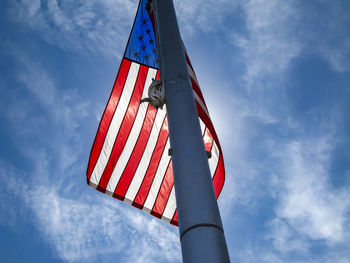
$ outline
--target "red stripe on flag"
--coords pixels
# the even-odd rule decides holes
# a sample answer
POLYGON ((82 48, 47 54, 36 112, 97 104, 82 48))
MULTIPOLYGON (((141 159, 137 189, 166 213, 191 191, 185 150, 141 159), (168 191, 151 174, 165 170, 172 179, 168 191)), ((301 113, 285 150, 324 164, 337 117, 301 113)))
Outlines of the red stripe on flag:
POLYGON ((206 151, 211 151, 213 144, 213 138, 208 128, 206 128, 205 131, 203 138, 204 143, 206 151))
POLYGON ((196 102, 196 106, 198 114, 201 119, 205 125, 206 125, 210 132, 213 138, 216 142, 218 146, 221 155, 221 153, 222 153, 220 144, 216 133, 212 123, 209 117, 204 111, 198 102, 196 102))
POLYGON ((127 140, 135 119, 140 105, 140 101, 144 87, 145 82, 147 77, 148 67, 141 65, 139 70, 138 75, 133 92, 132 96, 125 114, 117 136, 113 146, 113 149, 110 156, 107 164, 101 177, 97 190, 104 192, 114 168, 119 158, 127 140))
POLYGON ((194 73, 194 70, 191 63, 187 53, 185 49, 184 52, 185 50, 185 56, 187 63, 191 68, 194 73))
POLYGON ((208 128, 219 149, 219 161, 216 170, 214 174, 213 181, 214 188, 216 195, 216 197, 218 197, 222 190, 225 179, 225 175, 224 162, 221 147, 216 133, 212 123, 210 119, 206 114, 198 103, 196 103, 198 113, 200 117, 205 124, 208 128))
MULTIPOLYGON (((153 209, 152 210, 151 214, 157 217, 161 217, 163 215, 168 199, 170 195, 171 189, 174 183, 174 181, 172 169, 172 163, 170 163, 171 167, 171 178, 168 178, 163 181, 162 185, 160 189, 162 189, 160 192, 161 198, 157 197, 157 200, 153 209), (164 190, 165 188, 169 189, 165 192, 164 190), (164 183, 165 180, 166 183, 164 183)), ((203 139, 206 151, 211 151, 211 150, 213 146, 213 138, 208 128, 205 128, 204 134, 203 135, 203 139)), ((177 226, 178 224, 177 214, 177 210, 176 210, 172 219, 170 223, 177 226)), ((169 176, 167 170, 167 175, 166 173, 165 177, 169 176)))
POLYGON ((149 105, 147 111, 145 119, 136 144, 125 168, 115 190, 114 195, 119 199, 123 200, 137 168, 137 165, 140 161, 143 153, 147 144, 151 131, 157 111, 157 110, 149 105))
MULTIPOLYGON (((193 89, 201 99, 202 100, 204 105, 207 107, 206 103, 205 102, 204 97, 199 86, 199 85, 194 78, 191 77, 191 75, 190 75, 190 79, 192 86, 193 89)), ((191 68, 195 78, 196 78, 196 76, 191 63, 188 56, 186 52, 185 51, 185 55, 188 66, 191 68)))
POLYGON ((177 208, 172 219, 170 223, 176 226, 178 226, 178 221, 177 208))
POLYGON ((162 155, 168 138, 168 128, 167 119, 165 116, 159 136, 150 161, 146 172, 139 190, 134 200, 133 205, 134 206, 140 208, 142 208, 147 197, 150 189, 160 161, 162 155))
POLYGON ((213 179, 213 183, 216 196, 218 198, 222 190, 224 184, 225 178, 225 172, 223 158, 221 153, 220 153, 218 165, 215 172, 213 179))
POLYGON ((151 214, 159 218, 161 218, 168 200, 172 188, 174 183, 172 161, 170 161, 168 166, 159 191, 154 205, 152 209, 152 210, 151 214))
POLYGON ((191 78, 190 77, 192 88, 196 93, 202 101, 206 108, 207 108, 207 106, 204 99, 203 95, 199 87, 195 81, 191 78))
POLYGON ((105 109, 99 125, 97 133, 91 150, 90 157, 87 170, 87 179, 88 183, 89 183, 92 172, 95 166, 98 159, 109 127, 115 111, 119 101, 120 96, 123 90, 128 74, 131 65, 131 61, 127 60, 128 59, 123 59, 120 66, 109 100, 105 109))
MULTIPOLYGON (((135 146, 126 166, 119 181, 114 193, 115 196, 122 200, 125 198, 126 193, 135 174, 136 170, 138 166, 135 164, 139 164, 143 154, 149 138, 154 122, 157 112, 158 111, 149 105, 148 106, 147 111, 145 117, 144 122, 135 146)), ((159 69, 156 75, 156 79, 159 80, 160 76, 159 69)))

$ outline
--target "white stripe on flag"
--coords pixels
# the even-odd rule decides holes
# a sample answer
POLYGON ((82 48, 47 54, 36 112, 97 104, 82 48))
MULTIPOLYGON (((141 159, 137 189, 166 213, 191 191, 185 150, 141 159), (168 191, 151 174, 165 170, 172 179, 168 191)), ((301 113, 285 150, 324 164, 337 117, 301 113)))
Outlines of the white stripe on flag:
MULTIPOLYGON (((176 209, 176 205, 175 188, 173 184, 171 191, 165 208, 161 219, 165 221, 170 223, 170 220, 171 222, 173 216, 176 209)), ((203 121, 199 118, 201 130, 202 132, 202 136, 204 136, 204 134, 206 127, 203 121)))
POLYGON ((217 165, 218 165, 219 157, 219 151, 217 146, 215 140, 213 140, 213 146, 211 151, 211 155, 212 155, 210 159, 209 160, 209 164, 211 175, 213 178, 217 165))
POLYGON ((90 180, 93 184, 98 185, 101 177, 106 166, 113 148, 113 146, 123 119, 121 116, 124 116, 129 104, 137 78, 140 65, 136 63, 131 63, 127 78, 118 105, 114 114, 107 133, 100 154, 93 171, 90 180))
POLYGON ((209 112, 208 111, 205 105, 197 93, 193 90, 194 96, 196 100, 199 104, 208 117, 210 118, 209 112))
POLYGON ((173 216, 176 209, 176 205, 175 190, 174 185, 173 185, 168 201, 165 208, 161 219, 166 221, 169 222, 170 222, 173 216))
POLYGON ((203 121, 199 118, 200 124, 202 135, 202 137, 205 131, 206 126, 205 125, 203 121))
POLYGON ((151 187, 144 205, 143 210, 149 213, 150 213, 156 200, 159 190, 160 187, 164 177, 170 161, 170 157, 168 154, 168 150, 170 147, 169 139, 168 137, 167 142, 162 155, 158 168, 153 181, 151 187))
POLYGON ((189 71, 190 76, 196 83, 199 88, 199 84, 195 74, 190 65, 187 63, 188 69, 188 73, 189 71))
POLYGON ((142 181, 146 172, 153 153, 154 148, 155 148, 160 131, 163 124, 164 119, 166 115, 166 111, 165 107, 162 109, 158 109, 157 113, 151 132, 146 146, 142 156, 129 187, 125 196, 126 201, 129 200, 133 202, 142 183, 142 181))
MULTIPOLYGON (((128 138, 126 143, 116 165, 113 170, 113 171, 106 188, 108 194, 113 195, 115 189, 118 183, 126 165, 133 151, 140 133, 147 110, 148 103, 143 103, 139 105, 139 109, 128 138)), ((149 69, 146 79, 143 91, 142 97, 146 97, 148 92, 148 88, 152 81, 152 78, 154 78, 157 70, 153 69, 149 69)))

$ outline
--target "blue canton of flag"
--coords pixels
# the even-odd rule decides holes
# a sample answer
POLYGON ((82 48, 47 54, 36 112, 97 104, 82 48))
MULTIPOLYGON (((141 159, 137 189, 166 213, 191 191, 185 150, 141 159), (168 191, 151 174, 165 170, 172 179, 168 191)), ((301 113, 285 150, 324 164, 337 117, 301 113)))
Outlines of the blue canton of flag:
POLYGON ((159 68, 158 61, 158 54, 156 44, 156 40, 155 35, 150 17, 147 10, 147 4, 148 0, 142 0, 139 7, 134 23, 132 32, 124 56, 129 59, 154 68, 159 68))

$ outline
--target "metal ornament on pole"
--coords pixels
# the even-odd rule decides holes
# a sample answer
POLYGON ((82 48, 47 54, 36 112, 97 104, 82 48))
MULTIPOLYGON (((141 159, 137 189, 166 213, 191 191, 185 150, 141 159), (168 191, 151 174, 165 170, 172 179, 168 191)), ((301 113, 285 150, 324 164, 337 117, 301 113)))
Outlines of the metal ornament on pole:
POLYGON ((170 143, 172 150, 172 158, 175 188, 183 262, 187 263, 220 262, 230 262, 220 215, 210 173, 207 154, 204 145, 199 121, 188 71, 174 7, 172 0, 154 0, 155 4, 155 12, 160 64, 161 78, 165 87, 170 143))

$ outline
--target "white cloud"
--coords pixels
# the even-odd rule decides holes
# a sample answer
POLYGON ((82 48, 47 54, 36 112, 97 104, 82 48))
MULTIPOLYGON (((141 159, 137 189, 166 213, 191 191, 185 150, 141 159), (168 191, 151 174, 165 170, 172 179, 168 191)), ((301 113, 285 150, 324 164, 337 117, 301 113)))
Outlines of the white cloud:
POLYGON ((350 37, 348 33, 348 29, 350 25, 350 18, 348 15, 350 9, 346 3, 342 1, 336 1, 328 2, 319 0, 321 5, 325 6, 324 11, 322 11, 317 15, 312 15, 312 21, 318 25, 320 33, 314 36, 315 39, 310 40, 317 48, 320 55, 327 59, 334 71, 343 72, 350 70, 350 37), (322 17, 323 22, 319 24, 320 17, 322 17))
MULTIPOLYGON (((350 40, 346 33, 350 22, 347 9, 341 1, 328 2, 320 0, 315 4, 309 4, 309 9, 302 10, 296 1, 260 0, 239 1, 225 0, 215 1, 211 0, 206 2, 198 1, 185 2, 175 1, 177 16, 184 34, 191 34, 201 32, 219 34, 228 37, 232 44, 240 48, 242 53, 242 61, 246 67, 246 74, 244 78, 249 86, 259 87, 263 84, 259 81, 270 75, 276 76, 284 71, 292 59, 300 54, 301 49, 306 46, 327 59, 335 71, 345 71, 349 69, 350 40), (242 23, 239 28, 231 23, 242 23), (326 6, 323 10, 318 6, 326 6)), ((108 57, 121 57, 128 37, 137 7, 137 1, 133 0, 124 1, 120 0, 87 1, 51 0, 39 1, 17 0, 12 2, 8 11, 12 20, 36 31, 45 40, 66 50, 75 51, 86 54, 102 54, 108 57)), ((224 36, 223 41, 227 41, 224 36)))
POLYGON ((17 220, 18 213, 22 213, 16 208, 15 201, 16 203, 16 188, 17 184, 14 179, 16 175, 14 169, 4 161, 0 159, 0 201, 1 199, 0 206, 0 225, 9 226, 15 228, 17 220))
POLYGON ((257 196, 265 195, 265 190, 260 189, 264 184, 264 180, 261 175, 265 168, 250 159, 254 153, 254 149, 251 148, 251 141, 258 136, 260 131, 254 126, 258 123, 264 125, 269 125, 279 123, 279 120, 259 104, 241 96, 233 90, 229 94, 225 92, 217 92, 213 89, 209 89, 206 95, 207 103, 211 116, 223 149, 226 172, 225 184, 219 200, 222 216, 228 218, 232 217, 234 204, 249 206, 252 213, 259 205, 259 199, 257 196))
POLYGON ((79 130, 81 126, 94 109, 89 100, 82 97, 77 89, 60 89, 45 68, 22 50, 14 44, 9 51, 13 54, 16 62, 15 79, 21 84, 18 89, 13 89, 8 91, 10 99, 1 110, 3 117, 5 117, 11 125, 8 128, 16 139, 14 140, 19 151, 35 163, 37 155, 32 153, 37 150, 38 154, 47 155, 54 160, 60 160, 62 165, 58 168, 57 172, 61 172, 67 176, 66 168, 75 164, 83 146, 79 130), (36 144, 34 145, 31 138, 35 140, 36 144), (30 95, 24 96, 20 93, 28 94, 30 95))
POLYGON ((174 1, 175 9, 176 7, 177 17, 181 26, 181 31, 186 34, 192 34, 196 31, 200 30, 204 32, 213 32, 224 31, 226 28, 225 24, 225 19, 230 16, 230 14, 236 6, 236 1, 228 0, 209 0, 204 2, 196 0, 193 0, 189 2, 181 1, 174 1))
POLYGON ((251 0, 242 3, 242 7, 246 15, 247 36, 231 32, 232 39, 232 43, 240 48, 242 52, 243 60, 246 66, 246 73, 244 77, 249 88, 268 88, 267 83, 262 83, 263 80, 271 77, 281 79, 281 75, 289 64, 292 58, 296 57, 299 53, 301 46, 294 34, 295 25, 299 18, 299 14, 293 1, 281 1, 275 0, 271 1, 259 0, 251 0))
MULTIPOLYGON (((238 202, 251 211, 259 207, 260 197, 268 194, 275 198, 277 205, 275 209, 276 216, 266 224, 268 232, 264 234, 278 252, 267 249, 266 254, 253 247, 243 251, 242 262, 255 262, 258 254, 262 262, 286 262, 278 255, 297 251, 308 254, 313 241, 325 242, 327 248, 345 247, 349 239, 348 230, 349 194, 335 189, 330 184, 329 164, 333 137, 328 135, 312 138, 300 135, 298 121, 289 116, 286 120, 281 120, 281 111, 270 111, 268 106, 281 104, 279 93, 268 94, 256 90, 270 88, 274 85, 283 90, 283 82, 285 73, 293 58, 301 54, 307 44, 327 59, 335 71, 346 71, 349 67, 347 58, 349 43, 345 40, 329 45, 342 31, 331 34, 346 18, 340 10, 332 12, 324 39, 311 33, 313 28, 307 26, 302 30, 305 15, 293 1, 272 1, 252 0, 238 4, 246 16, 246 32, 241 34, 228 29, 225 22, 231 11, 238 7, 236 2, 223 1, 203 3, 198 1, 189 3, 176 2, 180 22, 190 34, 197 29, 211 33, 221 29, 231 35, 231 43, 242 50, 242 62, 247 67, 243 77, 250 88, 248 97, 244 98, 237 92, 213 94, 212 105, 221 105, 220 108, 209 107, 224 148, 227 173, 227 180, 219 201, 225 218, 230 223, 240 216, 231 208, 238 202), (265 128, 272 124, 285 135, 291 136, 288 140, 284 137, 271 138, 268 131, 260 129, 262 124, 265 128), (252 141, 258 137, 267 148, 265 157, 259 154, 252 141), (268 104, 264 98, 271 95, 268 104), (209 13, 212 19, 206 19, 209 13)), ((33 176, 40 183, 25 200, 37 215, 37 225, 59 256, 71 262, 85 255, 94 255, 97 250, 112 254, 113 250, 124 249, 131 244, 133 248, 124 256, 123 261, 143 262, 142 257, 154 262, 161 253, 164 261, 179 261, 179 246, 176 233, 150 217, 139 214, 113 200, 100 197, 95 200, 82 196, 77 187, 83 180, 79 148, 82 138, 72 138, 73 143, 53 137, 53 145, 35 152, 36 157, 41 160, 35 163, 36 170, 33 176), (111 218, 105 219, 95 211, 111 214, 111 218), (51 167, 53 158, 59 162, 56 168, 51 167), (52 187, 52 180, 59 179, 56 187, 52 187), (122 239, 121 243, 115 243, 114 236, 122 239), (150 233, 156 233, 156 238, 150 233)), ((136 2, 104 1, 80 1, 75 9, 69 1, 12 1, 13 7, 17 14, 16 21, 38 32, 44 40, 68 50, 78 51, 87 50, 92 53, 118 57, 122 54, 136 9, 136 2)), ((41 65, 25 56, 19 60, 24 70, 18 76, 19 80, 44 108, 55 116, 54 127, 64 126, 61 130, 74 137, 83 119, 76 119, 74 112, 82 112, 85 117, 89 112, 89 103, 80 96, 78 90, 60 91, 51 77, 41 65)), ((23 125, 14 130, 18 133, 36 131, 46 120, 41 116, 31 116, 30 112, 13 107, 7 110, 9 120, 19 118, 23 125)), ((326 252, 324 262, 347 262, 348 255, 343 252, 336 255, 326 252)), ((15 105, 25 108, 32 106, 28 101, 16 101, 15 105)), ((27 156, 33 156, 33 149, 27 148, 27 156)), ((9 170, 0 169, 7 176, 9 170)), ((4 195, 2 190, 0 196, 2 200, 4 195)), ((314 17, 317 22, 321 17, 314 17)), ((2 181, 8 182, 5 176, 2 181)))
POLYGON ((59 1, 55 0, 35 1, 17 0, 12 2, 8 11, 12 20, 39 33, 39 34, 45 41, 69 51, 79 52, 86 55, 95 54, 101 54, 107 57, 121 57, 124 48, 128 37, 128 33, 131 27, 136 10, 137 5, 136 1, 108 0, 99 1, 95 0, 91 1, 75 1, 63 0, 59 1))
POLYGON ((227 177, 225 185, 219 202, 225 226, 229 228, 236 224, 241 224, 240 220, 260 220, 261 213, 266 213, 270 210, 261 211, 262 206, 272 210, 271 217, 260 223, 265 225, 264 231, 256 225, 252 226, 256 242, 262 239, 272 245, 266 247, 259 244, 245 243, 246 251, 236 251, 233 247, 231 253, 241 255, 242 262, 290 262, 296 262, 292 255, 297 255, 304 259, 299 262, 313 262, 312 258, 323 259, 319 262, 332 262, 331 250, 337 250, 343 256, 337 256, 336 262, 343 262, 350 238, 348 229, 349 225, 350 197, 346 190, 335 189, 331 182, 330 164, 333 153, 333 147, 337 137, 337 131, 338 122, 330 120, 318 123, 319 129, 310 136, 306 135, 310 132, 291 115, 286 119, 274 118, 254 110, 256 105, 249 106, 253 103, 238 96, 234 100, 225 94, 221 95, 215 94, 216 102, 211 104, 222 105, 214 109, 213 119, 216 120, 216 127, 220 132, 219 136, 224 147, 227 177), (314 246, 321 243, 325 248, 323 255, 314 255, 314 246), (283 136, 276 132, 276 128, 283 131, 283 136), (248 218, 242 218, 240 211, 248 218), (269 133, 270 129, 276 136, 269 133), (254 256, 249 258, 249 252, 254 256), (270 199, 275 200, 268 204, 270 199))
POLYGON ((320 48, 320 53, 327 58, 330 63, 334 71, 342 72, 349 71, 350 67, 350 62, 349 64, 350 58, 350 39, 349 39, 345 41, 347 42, 342 44, 345 46, 339 46, 334 48, 324 47, 320 48))
POLYGON ((347 217, 350 207, 349 194, 341 190, 337 190, 332 187, 330 183, 329 164, 333 137, 325 135, 325 137, 301 139, 289 142, 283 147, 279 149, 276 145, 273 146, 276 158, 280 160, 280 174, 278 180, 273 182, 278 200, 278 205, 276 208, 276 217, 271 223, 273 231, 273 238, 277 249, 282 250, 296 249, 300 251, 300 247, 307 248, 306 240, 315 240, 324 241, 330 246, 344 243, 348 238, 348 234, 346 230, 348 226, 347 217))
MULTIPOLYGON (((85 136, 80 133, 80 126, 87 118, 91 109, 89 102, 80 96, 79 92, 73 89, 62 90, 42 65, 16 47, 13 47, 19 74, 15 76, 21 85, 20 90, 25 90, 29 95, 16 97, 16 103, 9 103, 9 107, 1 114, 12 124, 6 128, 17 138, 16 143, 17 150, 23 153, 31 162, 31 169, 25 172, 20 170, 0 159, 0 191, 2 200, 10 201, 0 205, 1 212, 6 211, 6 215, 15 221, 18 216, 27 216, 28 210, 34 211, 35 217, 27 220, 33 223, 42 234, 43 240, 52 247, 55 254, 67 262, 93 262, 102 257, 108 261, 118 256, 121 262, 179 262, 181 255, 177 229, 136 209, 91 189, 87 186, 84 178, 86 153, 82 153, 83 145, 85 136), (21 110, 26 113, 16 116, 15 108, 19 105, 25 105, 21 110), (39 112, 33 112, 33 107, 39 107, 39 112), (38 126, 32 123, 40 123, 45 125, 38 126), (34 141, 29 140, 34 135, 34 141), (16 208, 11 210, 7 206, 16 208)), ((7 224, 5 219, 1 218, 0 223, 7 224)))
POLYGON ((40 131, 40 125, 45 122, 47 117, 55 125, 62 127, 68 139, 74 137, 76 129, 79 127, 79 123, 90 114, 91 108, 91 104, 90 100, 83 98, 79 93, 78 89, 63 89, 55 83, 54 78, 49 74, 44 65, 40 64, 33 56, 29 55, 15 43, 11 43, 10 47, 7 51, 13 58, 16 65, 13 76, 15 81, 21 84, 15 89, 9 89, 8 92, 13 103, 8 103, 8 107, 1 107, 1 114, 17 128, 16 132, 25 134, 27 132, 36 132, 40 131), (33 108, 38 105, 44 109, 43 114, 33 116, 33 108), (25 97, 20 93, 23 93, 22 86, 32 97, 25 97), (34 125, 36 122, 38 125, 34 125))
POLYGON ((227 31, 230 32, 232 44, 240 48, 242 53, 242 60, 246 67, 246 72, 244 78, 247 82, 248 88, 270 88, 274 83, 278 83, 279 88, 283 85, 284 75, 293 58, 298 57, 303 50, 311 54, 315 54, 320 55, 327 60, 335 71, 343 72, 350 69, 349 59, 350 53, 350 39, 347 33, 350 22, 348 14, 349 10, 343 2, 337 1, 328 2, 320 0, 306 5, 303 9, 296 1, 260 0, 251 0, 249 1, 243 1, 240 5, 246 16, 246 27, 247 31, 246 35, 239 32, 235 32, 227 28, 227 31))
POLYGON ((39 10, 41 6, 40 0, 32 0, 34 1, 28 0, 23 0, 21 1, 17 1, 12 3, 13 7, 9 10, 11 16, 14 21, 22 21, 20 20, 25 19, 29 18, 32 19, 37 15, 39 10))
MULTIPOLYGON (((177 228, 169 226, 164 223, 147 215, 143 215, 134 208, 122 204, 106 196, 98 195, 91 195, 91 191, 83 191, 79 194, 80 198, 71 198, 63 195, 61 188, 53 185, 45 185, 35 180, 25 181, 19 177, 19 171, 0 159, 0 180, 1 190, 12 194, 12 198, 22 199, 27 207, 33 210, 36 216, 32 221, 43 235, 44 240, 50 244, 59 257, 68 262, 90 262, 102 257, 107 258, 112 255, 123 258, 122 262, 179 262, 181 256, 177 232, 177 228)), ((37 169, 41 177, 47 177, 50 171, 43 169, 37 169)), ((77 188, 82 190, 82 186, 77 188)))
POLYGON ((273 241, 273 244, 276 249, 284 253, 292 251, 296 251, 299 253, 306 253, 310 247, 310 245, 306 237, 298 233, 283 220, 279 218, 275 218, 268 223, 268 227, 270 228, 270 232, 266 236, 267 241, 270 237, 273 241))

